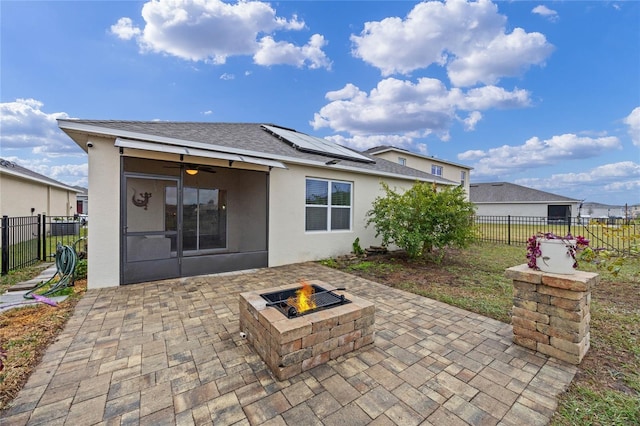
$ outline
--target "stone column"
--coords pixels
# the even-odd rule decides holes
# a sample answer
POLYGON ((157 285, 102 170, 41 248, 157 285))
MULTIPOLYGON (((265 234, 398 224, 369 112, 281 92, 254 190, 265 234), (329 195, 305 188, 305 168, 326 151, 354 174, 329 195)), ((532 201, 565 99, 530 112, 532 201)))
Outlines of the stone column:
POLYGON ((599 274, 581 271, 568 275, 535 271, 524 264, 506 269, 506 276, 513 280, 513 296, 512 323, 515 343, 522 346, 576 365, 580 363, 590 346, 590 310, 591 290, 599 281, 599 274))

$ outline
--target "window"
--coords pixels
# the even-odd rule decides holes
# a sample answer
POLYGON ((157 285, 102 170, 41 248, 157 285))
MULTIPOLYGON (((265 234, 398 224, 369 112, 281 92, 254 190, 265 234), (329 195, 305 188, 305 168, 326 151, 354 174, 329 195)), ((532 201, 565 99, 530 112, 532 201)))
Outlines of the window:
POLYGON ((438 165, 432 165, 431 168, 431 174, 438 176, 442 176, 443 172, 443 167, 438 165))
MULTIPOLYGON (((183 194, 183 250, 194 254, 208 250, 226 248, 227 240, 226 189, 184 187, 183 194)), ((166 224, 175 230, 176 224, 176 218, 172 211, 167 210, 166 224)), ((175 188, 168 188, 172 193, 171 198, 175 199, 175 188)))
POLYGON ((406 166, 406 158, 400 157, 398 157, 398 163, 401 165, 406 166))
POLYGON ((465 187, 466 179, 466 173, 465 171, 461 171, 460 174, 460 185, 463 187, 465 187))
POLYGON ((326 231, 351 230, 351 225, 352 183, 345 182, 315 179, 306 179, 305 218, 305 231, 326 231))

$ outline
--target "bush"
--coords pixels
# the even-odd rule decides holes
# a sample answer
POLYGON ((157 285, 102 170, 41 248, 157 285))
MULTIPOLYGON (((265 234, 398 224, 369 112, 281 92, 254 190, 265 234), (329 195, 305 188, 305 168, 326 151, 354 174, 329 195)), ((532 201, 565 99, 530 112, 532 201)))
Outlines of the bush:
POLYGON ((374 224, 376 231, 376 237, 382 236, 382 245, 394 244, 405 251, 413 259, 436 248, 440 249, 448 246, 467 247, 475 238, 473 219, 474 205, 466 200, 466 195, 462 187, 437 189, 434 183, 418 182, 402 194, 391 189, 383 181, 382 187, 386 195, 375 199, 372 210, 368 212, 367 226, 374 224))
POLYGON ((86 279, 87 277, 87 261, 88 260, 84 259, 83 260, 79 260, 76 265, 74 275, 75 275, 75 279, 86 279))

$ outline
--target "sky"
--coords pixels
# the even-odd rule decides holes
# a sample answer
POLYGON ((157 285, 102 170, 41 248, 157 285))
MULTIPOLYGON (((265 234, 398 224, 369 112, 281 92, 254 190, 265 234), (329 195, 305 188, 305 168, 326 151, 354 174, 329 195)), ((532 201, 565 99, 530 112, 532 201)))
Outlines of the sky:
POLYGON ((360 150, 386 144, 471 167, 470 182, 510 182, 589 202, 619 205, 640 203, 640 2, 636 1, 343 1, 227 1, 213 0, 91 1, 0 1, 0 157, 70 185, 87 186, 87 155, 56 126, 59 118, 274 123, 360 150))

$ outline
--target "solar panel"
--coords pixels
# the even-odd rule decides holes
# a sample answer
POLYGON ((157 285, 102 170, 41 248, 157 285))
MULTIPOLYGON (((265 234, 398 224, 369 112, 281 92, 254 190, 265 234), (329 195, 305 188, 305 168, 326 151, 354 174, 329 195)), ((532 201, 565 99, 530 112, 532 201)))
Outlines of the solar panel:
POLYGON ((349 149, 325 139, 315 137, 294 131, 278 127, 266 125, 261 125, 265 130, 275 135, 300 151, 324 155, 330 157, 344 159, 361 162, 371 163, 375 163, 375 161, 349 149))

